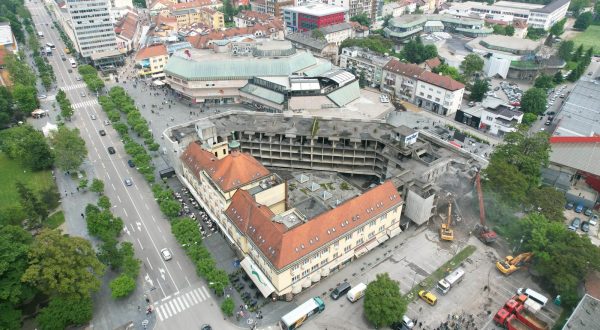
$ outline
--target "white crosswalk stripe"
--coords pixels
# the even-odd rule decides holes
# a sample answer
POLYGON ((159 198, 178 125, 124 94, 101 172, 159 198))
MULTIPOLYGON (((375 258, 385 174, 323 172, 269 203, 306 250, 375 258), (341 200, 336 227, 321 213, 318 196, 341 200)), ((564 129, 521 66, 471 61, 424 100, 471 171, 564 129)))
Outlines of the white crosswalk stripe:
POLYGON ((59 87, 64 91, 68 91, 81 88, 86 88, 86 84, 84 83, 79 83, 77 84, 65 86, 59 87))
POLYGON ((98 103, 95 99, 92 100, 90 100, 78 103, 72 104, 72 108, 74 109, 78 109, 86 107, 92 107, 99 104, 98 103))
POLYGON ((195 289, 186 293, 181 293, 180 295, 176 296, 166 299, 155 306, 155 310, 157 313, 159 320, 161 321, 165 320, 202 302, 208 299, 210 296, 205 286, 195 289))

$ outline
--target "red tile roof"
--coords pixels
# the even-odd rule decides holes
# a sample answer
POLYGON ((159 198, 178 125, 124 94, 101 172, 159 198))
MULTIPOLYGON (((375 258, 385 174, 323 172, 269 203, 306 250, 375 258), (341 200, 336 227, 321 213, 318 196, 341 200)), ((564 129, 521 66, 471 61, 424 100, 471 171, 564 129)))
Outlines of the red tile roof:
POLYGON ((577 136, 552 136, 549 140, 550 144, 565 143, 596 143, 600 142, 600 136, 583 137, 577 136))
POLYGON ((220 188, 222 191, 227 192, 261 179, 272 174, 262 164, 249 154, 235 151, 221 159, 217 159, 213 154, 205 150, 198 143, 190 143, 181 157, 184 164, 198 177, 200 171, 204 170, 220 188))
POLYGON ((235 15, 239 18, 247 20, 253 20, 257 22, 265 22, 274 19, 274 16, 264 13, 257 12, 257 11, 244 10, 235 15))
POLYGON ((211 0, 194 0, 196 1, 178 3, 170 5, 170 10, 173 11, 182 9, 195 8, 203 7, 213 5, 213 1, 211 0))
POLYGON ((251 27, 237 28, 231 28, 224 30, 212 31, 207 34, 204 34, 187 37, 187 41, 189 41, 194 48, 201 49, 205 49, 209 47, 209 42, 215 40, 221 40, 230 38, 235 36, 248 35, 250 34, 255 35, 260 31, 263 36, 267 37, 273 32, 282 31, 283 27, 283 23, 279 18, 264 24, 257 24, 251 27))
POLYGON ((288 230, 284 225, 273 221, 274 214, 266 206, 258 204, 248 192, 240 189, 235 193, 225 214, 238 229, 246 234, 275 268, 280 269, 298 260, 371 220, 377 218, 389 210, 402 204, 402 199, 394 185, 388 181, 367 191, 361 195, 345 202, 332 209, 288 230))
POLYGON ((419 80, 445 89, 447 90, 454 91, 462 89, 466 86, 465 85, 455 80, 450 77, 437 74, 428 71, 424 71, 419 77, 419 80))
POLYGON ((116 25, 115 32, 124 37, 130 40, 134 38, 137 28, 138 24, 138 15, 130 11, 128 14, 120 19, 116 25))
POLYGON ((440 65, 441 65, 441 61, 438 57, 434 57, 434 58, 426 60, 425 63, 428 67, 432 69, 440 65))
POLYGON ((416 78, 420 75, 425 71, 424 69, 415 64, 408 63, 404 63, 396 59, 392 59, 384 66, 384 70, 410 77, 416 78))
POLYGON ((159 45, 154 45, 144 48, 140 49, 136 56, 136 60, 145 59, 149 58, 163 55, 167 55, 168 53, 166 46, 163 44, 157 44, 159 45))

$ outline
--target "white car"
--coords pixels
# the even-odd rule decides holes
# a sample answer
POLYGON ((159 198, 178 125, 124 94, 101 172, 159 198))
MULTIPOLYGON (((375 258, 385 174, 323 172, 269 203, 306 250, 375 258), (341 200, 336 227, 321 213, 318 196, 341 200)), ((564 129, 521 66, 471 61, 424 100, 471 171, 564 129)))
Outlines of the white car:
POLYGON ((132 179, 130 178, 126 178, 124 181, 125 185, 128 186, 132 186, 133 184, 132 179))
POLYGON ((597 215, 593 215, 588 222, 589 222, 589 224, 593 226, 597 225, 598 220, 598 216, 597 215))
POLYGON ((46 99, 47 97, 47 95, 43 94, 38 95, 38 98, 41 99, 46 99))
POLYGON ((96 120, 98 118, 93 114, 90 116, 92 120, 96 120))
POLYGON ((168 248, 164 248, 160 251, 162 258, 166 261, 173 259, 171 253, 168 248))

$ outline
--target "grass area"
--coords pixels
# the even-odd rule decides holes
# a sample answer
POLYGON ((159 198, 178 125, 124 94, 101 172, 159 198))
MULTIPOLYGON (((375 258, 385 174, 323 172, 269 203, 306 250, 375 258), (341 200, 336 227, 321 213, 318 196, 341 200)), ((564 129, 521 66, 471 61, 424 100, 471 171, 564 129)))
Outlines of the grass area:
POLYGON ((61 224, 65 222, 65 219, 63 211, 59 211, 50 216, 44 224, 44 226, 51 229, 55 229, 59 227, 61 224))
POLYGON ((534 69, 538 67, 539 66, 535 63, 531 61, 511 61, 510 67, 511 66, 512 68, 521 69, 534 69))
POLYGON ((590 47, 594 47, 594 55, 600 55, 600 26, 592 25, 587 28, 587 30, 580 34, 576 36, 573 40, 575 43, 575 47, 577 47, 582 43, 585 49, 590 47))
POLYGON ((413 287, 406 295, 407 299, 412 300, 416 299, 418 296, 418 291, 429 288, 447 275, 447 269, 453 270, 459 265, 467 258, 475 252, 476 246, 469 245, 459 252, 451 259, 444 264, 435 271, 428 277, 413 287))
POLYGON ((19 203, 18 194, 15 188, 15 182, 20 181, 37 192, 46 187, 54 185, 54 182, 52 178, 51 171, 30 172, 29 170, 24 170, 22 166, 16 161, 7 158, 5 154, 0 153, 0 207, 5 207, 14 206, 19 203))

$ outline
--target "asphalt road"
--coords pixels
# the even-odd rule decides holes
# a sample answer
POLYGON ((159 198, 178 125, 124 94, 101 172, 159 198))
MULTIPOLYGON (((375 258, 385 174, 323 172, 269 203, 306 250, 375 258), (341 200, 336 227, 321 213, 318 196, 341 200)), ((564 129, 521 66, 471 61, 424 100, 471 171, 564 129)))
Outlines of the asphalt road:
MULTIPOLYGON (((51 28, 52 24, 51 18, 40 3, 28 3, 37 30, 42 30, 46 38, 40 39, 40 43, 54 42, 56 48, 49 60, 55 72, 58 87, 65 91, 73 106, 75 114, 69 126, 78 128, 87 146, 89 161, 96 176, 105 182, 105 193, 110 199, 113 205, 112 212, 123 219, 125 225, 123 229, 122 239, 133 243, 136 255, 143 263, 141 270, 139 287, 144 287, 142 293, 148 294, 153 304, 168 303, 172 300, 170 318, 182 312, 192 312, 195 323, 209 323, 213 320, 223 321, 221 315, 213 310, 200 308, 196 305, 213 304, 213 299, 205 283, 198 278, 194 266, 171 234, 169 222, 162 215, 149 186, 139 173, 127 165, 128 158, 117 132, 103 123, 107 118, 98 103, 96 98, 91 96, 84 83, 76 80, 78 76, 77 69, 72 69, 68 61, 61 61, 61 55, 65 47, 56 30, 51 28), (164 261, 159 252, 164 248, 169 248, 173 256, 172 260, 164 261), (131 178, 134 184, 128 187, 124 183, 125 178, 131 178), (110 155, 106 149, 111 146, 115 148, 116 154, 110 155), (101 137, 97 131, 104 129, 108 135, 101 137), (90 115, 94 115, 98 118, 94 121, 90 115), (83 91, 87 96, 82 96, 83 91)), ((93 322, 95 326, 105 329, 114 328, 127 322, 127 319, 115 319, 110 312, 110 306, 97 306, 93 322)), ((131 319, 140 312, 134 306, 131 311, 131 319)), ((165 314, 158 318, 159 323, 167 315, 163 308, 165 314)), ((55 92, 49 94, 50 100, 55 92)))

